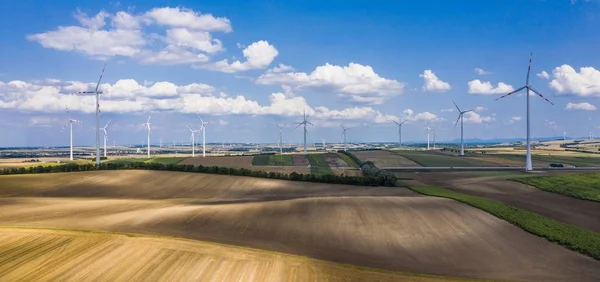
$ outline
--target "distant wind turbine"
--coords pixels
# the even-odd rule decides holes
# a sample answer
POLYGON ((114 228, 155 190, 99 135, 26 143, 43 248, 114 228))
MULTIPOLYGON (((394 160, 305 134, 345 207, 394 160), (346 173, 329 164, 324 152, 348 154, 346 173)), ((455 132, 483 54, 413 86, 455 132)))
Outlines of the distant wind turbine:
POLYGON ((186 126, 189 130, 191 134, 192 152, 192 157, 195 157, 195 135, 198 131, 199 130, 195 130, 191 129, 189 125, 186 125, 186 126))
POLYGON ((275 123, 275 124, 278 128, 279 132, 279 144, 280 154, 282 154, 283 144, 282 137, 282 133, 283 125, 275 123))
POLYGON ((102 129, 104 134, 104 156, 106 159, 107 155, 107 138, 108 140, 107 128, 111 121, 110 118, 109 120, 106 124, 102 129))
POLYGON ((405 120, 401 122, 393 121, 397 126, 398 124, 398 128, 399 142, 398 141, 400 147, 402 144, 402 133, 401 135, 402 131, 401 132, 402 125, 408 120, 405 120))
POLYGON ((459 113, 459 115, 456 121, 455 125, 455 129, 460 119, 461 127, 461 147, 460 156, 464 156, 464 141, 463 137, 464 137, 463 131, 464 127, 463 125, 464 115, 465 113, 474 111, 473 109, 462 111, 460 109, 454 101, 453 102, 459 113))
POLYGON ((341 133, 342 140, 342 144, 345 151, 346 149, 346 140, 347 130, 351 128, 347 128, 343 126, 345 125, 340 125, 342 129, 342 135, 341 133))
POLYGON ((306 142, 307 132, 307 124, 314 125, 308 121, 308 117, 311 115, 307 115, 304 110, 303 113, 303 121, 301 122, 296 122, 296 124, 298 124, 296 128, 297 128, 301 125, 303 125, 304 135, 304 140, 303 144, 304 154, 307 154, 307 146, 306 142))
POLYGON ((199 118, 201 122, 201 126, 200 130, 202 131, 203 143, 203 157, 205 157, 206 147, 206 134, 205 136, 206 130, 206 125, 210 124, 212 122, 206 122, 202 119, 199 114, 198 117, 199 118))
POLYGON ((531 153, 531 142, 530 119, 530 98, 529 91, 531 91, 539 96, 551 104, 554 105, 554 104, 537 91, 530 86, 529 81, 531 67, 532 57, 532 53, 530 53, 529 67, 528 67, 525 86, 523 86, 494 100, 498 100, 518 92, 524 89, 526 90, 526 120, 527 126, 526 149, 526 157, 525 170, 529 171, 533 170, 532 166, 531 153))
POLYGON ((149 115, 147 122, 141 125, 146 125, 147 129, 147 158, 150 158, 150 143, 151 127, 150 118, 151 120, 151 115, 149 115))
POLYGON ((427 121, 427 125, 424 129, 427 133, 427 150, 430 150, 430 133, 432 132, 432 128, 429 126, 430 122, 430 120, 427 121))
POLYGON ((104 93, 101 91, 99 91, 99 85, 103 76, 105 70, 106 64, 107 63, 105 63, 103 68, 101 74, 94 91, 87 91, 79 92, 77 93, 84 94, 95 94, 96 102, 96 141, 95 139, 96 145, 96 165, 99 169, 100 161, 100 117, 99 98, 99 94, 100 94, 104 93))
MULTIPOLYGON (((73 160, 73 123, 83 123, 82 121, 76 120, 71 118, 70 114, 68 109, 66 109, 66 112, 68 116, 69 120, 68 119, 68 124, 70 128, 70 160, 73 160)), ((67 125, 64 125, 61 130, 62 131, 64 131, 66 129, 67 125)))

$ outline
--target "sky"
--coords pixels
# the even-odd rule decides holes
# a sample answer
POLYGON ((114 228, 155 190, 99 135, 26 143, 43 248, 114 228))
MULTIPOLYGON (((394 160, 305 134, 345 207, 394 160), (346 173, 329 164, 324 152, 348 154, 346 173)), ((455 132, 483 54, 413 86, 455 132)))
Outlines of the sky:
POLYGON ((554 105, 531 93, 531 114, 532 137, 577 136, 600 135, 600 120, 596 117, 600 94, 600 38, 597 32, 600 25, 600 0, 526 0, 518 2, 496 0, 484 1, 318 1, 230 0, 208 1, 42 1, 23 0, 0 2, 0 93, 0 146, 57 146, 69 144, 69 118, 82 122, 73 124, 74 145, 93 145, 95 141, 95 95, 77 93, 95 89, 104 64, 106 68, 100 84, 101 127, 107 126, 108 144, 140 144, 148 138, 144 124, 151 114, 151 143, 190 142, 190 130, 200 128, 200 118, 211 123, 206 126, 206 142, 278 143, 277 123, 284 125, 283 138, 285 143, 300 143, 303 132, 295 123, 301 121, 303 112, 309 113, 308 142, 340 142, 342 124, 348 129, 347 142, 398 141, 398 122, 406 121, 402 127, 402 141, 421 141, 427 138, 426 125, 435 128, 437 141, 460 139, 460 126, 454 127, 458 114, 453 102, 462 110, 474 109, 464 115, 464 137, 485 139, 526 137, 526 94, 517 93, 499 100, 495 99, 525 85, 529 56, 533 52, 530 85, 554 105))

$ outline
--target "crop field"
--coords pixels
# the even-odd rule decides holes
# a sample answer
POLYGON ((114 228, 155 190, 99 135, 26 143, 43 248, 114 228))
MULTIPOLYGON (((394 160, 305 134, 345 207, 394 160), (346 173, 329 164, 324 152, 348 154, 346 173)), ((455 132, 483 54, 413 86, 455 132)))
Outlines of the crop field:
POLYGON ((309 162, 305 155, 301 154, 293 154, 292 157, 294 166, 308 166, 309 164, 309 162))
POLYGON ((40 161, 38 162, 26 162, 32 158, 10 158, 6 159, 0 159, 0 169, 9 168, 15 168, 35 166, 46 166, 59 165, 72 162, 75 163, 89 163, 92 161, 76 159, 70 162, 69 158, 33 158, 40 161), (60 161, 60 163, 57 162, 60 161))
POLYGON ((120 158, 112 159, 105 162, 110 163, 127 163, 138 162, 151 163, 172 164, 177 164, 181 162, 183 160, 187 158, 183 157, 153 157, 149 159, 147 158, 142 158, 139 157, 135 158, 120 158))
POLYGON ((447 281, 447 278, 411 274, 354 267, 295 256, 212 243, 171 238, 120 234, 83 232, 59 230, 16 228, 1 228, 0 233, 0 251, 3 255, 0 270, 2 281, 126 281, 136 280, 159 281, 350 281, 447 281))
POLYGON ((368 187, 296 182, 233 176, 161 171, 129 170, 0 176, 0 225, 7 228, 21 226, 86 230, 98 230, 179 237, 277 252, 282 253, 261 256, 248 249, 239 250, 233 246, 209 247, 202 242, 180 243, 136 236, 105 235, 100 239, 95 239, 96 234, 86 234, 90 239, 77 240, 71 234, 15 234, 23 230, 0 232, 0 271, 10 269, 15 277, 35 279, 45 269, 49 279, 42 275, 40 280, 61 280, 63 273, 75 279, 85 276, 111 280, 131 279, 144 276, 150 280, 180 276, 182 280, 207 273, 219 281, 237 273, 250 280, 273 275, 275 280, 328 280, 320 277, 333 277, 346 281, 387 281, 386 277, 364 272, 353 272, 335 264, 330 267, 306 258, 297 262, 287 254, 395 271, 487 279, 546 281, 598 281, 600 277, 600 262, 538 237, 480 210, 453 200, 424 196, 400 187, 368 187), (158 246, 154 248, 134 247, 148 245, 158 246), (4 259, 9 253, 11 260, 4 259))
POLYGON ((371 161, 378 167, 417 167, 422 166, 417 163, 399 154, 390 151, 384 150, 372 150, 368 151, 352 151, 351 153, 355 155, 359 160, 363 161, 371 161))
POLYGON ((351 158, 350 157, 339 152, 336 154, 350 167, 359 168, 359 164, 357 163, 351 158))
POLYGON ((310 174, 311 172, 310 168, 306 166, 253 166, 246 169, 248 169, 261 171, 281 173, 288 174, 295 172, 301 174, 310 174))
MULTIPOLYGON (((580 173, 576 174, 569 174, 548 176, 520 178, 514 179, 516 181, 533 186, 545 191, 564 195, 581 199, 600 202, 600 173, 580 173)), ((600 209, 600 203, 598 207, 600 209)))
POLYGON ((255 155, 252 161, 252 165, 257 166, 293 166, 294 164, 293 165, 292 155, 255 155))
POLYGON ((309 154, 305 156, 308 160, 310 164, 310 168, 311 174, 320 175, 334 174, 328 163, 325 159, 323 154, 309 154))
POLYGON ((444 153, 438 152, 410 151, 404 150, 402 151, 395 151, 392 153, 405 157, 421 166, 430 167, 447 167, 451 166, 462 167, 469 167, 490 166, 495 165, 484 161, 480 159, 472 159, 444 153))
POLYGON ((332 168, 347 167, 353 167, 350 165, 336 153, 325 153, 321 155, 323 156, 322 157, 327 164, 332 168))
POLYGON ((252 161, 255 156, 208 156, 206 157, 199 156, 187 158, 178 163, 182 165, 195 165, 212 166, 235 167, 242 167, 246 168, 252 166, 252 161))

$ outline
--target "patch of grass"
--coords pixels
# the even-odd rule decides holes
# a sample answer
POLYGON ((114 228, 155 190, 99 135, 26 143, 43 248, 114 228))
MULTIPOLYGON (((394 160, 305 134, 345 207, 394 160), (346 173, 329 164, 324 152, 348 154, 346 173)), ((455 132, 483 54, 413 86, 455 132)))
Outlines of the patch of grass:
POLYGON ((355 162, 352 158, 345 154, 338 152, 336 153, 349 167, 353 167, 358 168, 359 166, 359 164, 355 162))
POLYGON ((269 164, 269 155, 255 155, 252 160, 252 165, 255 166, 265 166, 269 164))
POLYGON ((512 224, 517 226, 528 232, 542 237, 552 242, 557 243, 577 252, 590 256, 596 260, 600 260, 600 233, 595 232, 560 222, 535 213, 500 202, 484 198, 469 195, 438 187, 430 186, 411 186, 409 188, 419 193, 430 196, 442 197, 456 200, 485 211, 512 224))
MULTIPOLYGON (((568 156, 552 155, 532 154, 532 160, 534 163, 534 165, 540 165, 544 166, 553 163, 559 163, 581 167, 591 167, 600 166, 600 158, 591 156, 568 156)), ((494 154, 494 156, 498 156, 509 159, 516 160, 524 160, 525 156, 524 155, 508 154, 494 154)))
POLYGON ((318 175, 324 175, 333 174, 333 172, 328 163, 324 159, 322 154, 307 154, 306 156, 310 164, 310 166, 311 174, 318 175))
POLYGON ((292 155, 269 155, 268 161, 268 165, 273 166, 293 166, 293 162, 292 155))
POLYGON ((411 151, 406 150, 404 151, 395 151, 392 153, 403 156, 422 166, 427 167, 471 167, 488 166, 491 164, 484 162, 475 160, 462 157, 445 154, 437 152, 433 152, 411 151))
POLYGON ((177 164, 186 158, 184 157, 159 157, 155 158, 151 158, 151 159, 144 161, 147 163, 151 162, 152 163, 171 164, 177 164))
POLYGON ((124 164, 138 162, 144 162, 149 159, 145 158, 117 158, 119 159, 114 159, 106 161, 106 163, 111 163, 124 164))
POLYGON ((529 185, 533 186, 545 191, 564 195, 585 200, 597 201, 600 202, 600 173, 580 173, 576 174, 569 174, 549 176, 540 176, 512 179, 514 180, 529 185))

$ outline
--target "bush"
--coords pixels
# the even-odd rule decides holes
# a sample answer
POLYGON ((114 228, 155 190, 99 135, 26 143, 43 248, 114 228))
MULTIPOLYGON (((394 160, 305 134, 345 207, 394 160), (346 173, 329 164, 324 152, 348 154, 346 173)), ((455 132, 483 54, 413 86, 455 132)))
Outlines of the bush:
POLYGON ((373 181, 377 183, 381 186, 395 186, 397 181, 396 175, 391 172, 382 170, 376 167, 374 163, 370 161, 362 162, 353 154, 346 151, 340 151, 338 152, 349 157, 359 165, 361 172, 364 178, 369 179, 369 181, 373 181))

